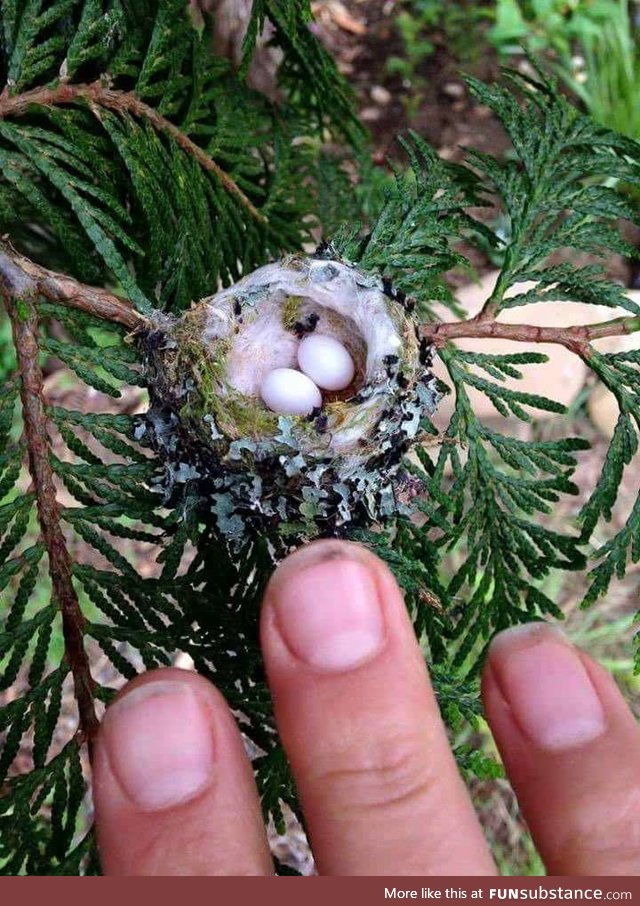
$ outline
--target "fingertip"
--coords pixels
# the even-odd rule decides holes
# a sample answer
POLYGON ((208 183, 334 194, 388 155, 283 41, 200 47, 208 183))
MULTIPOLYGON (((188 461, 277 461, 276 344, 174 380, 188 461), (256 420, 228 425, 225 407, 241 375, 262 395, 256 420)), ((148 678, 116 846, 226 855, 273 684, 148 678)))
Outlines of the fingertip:
POLYGON ((237 726, 221 694, 204 679, 188 671, 168 668, 152 671, 128 684, 108 708, 97 739, 94 763, 94 794, 98 840, 106 874, 196 874, 269 873, 269 854, 252 772, 237 726))
POLYGON ((125 684, 117 693, 109 705, 105 713, 105 720, 116 704, 139 688, 149 685, 154 686, 159 683, 174 683, 192 692, 201 702, 206 704, 217 712, 224 713, 227 709, 226 701, 217 688, 209 681, 195 671, 178 667, 168 666, 149 670, 137 676, 125 684))
POLYGON ((392 641, 403 648, 407 656, 419 656, 414 630, 406 608, 403 595, 391 571, 381 559, 361 544, 335 539, 314 542, 299 549, 285 559, 275 571, 265 593, 261 616, 261 635, 263 651, 271 669, 288 660, 299 669, 306 667, 313 670, 330 672, 354 669, 385 652, 392 641))
POLYGON ((639 779, 640 736, 635 720, 612 676, 576 646, 556 627, 540 622, 501 632, 491 645, 482 678, 482 692, 487 717, 524 815, 549 873, 564 875, 633 873, 629 867, 637 867, 637 844, 633 842, 634 826, 640 828, 640 811, 635 795, 639 779))
POLYGON ((372 566, 371 561, 379 561, 376 557, 363 546, 357 543, 339 539, 319 539, 296 549, 278 564, 269 581, 265 593, 265 602, 275 593, 293 576, 312 566, 326 562, 344 560, 358 562, 372 566))
POLYGON ((531 647, 548 638, 567 644, 571 644, 561 628, 553 624, 540 620, 532 621, 511 626, 497 632, 493 637, 490 644, 488 654, 488 662, 497 661, 511 652, 521 648, 531 647))
POLYGON ((306 668, 323 673, 334 673, 352 669, 374 658, 384 647, 387 633, 384 609, 376 578, 375 566, 357 545, 340 542, 321 542, 298 551, 285 562, 274 577, 266 596, 263 615, 264 645, 266 654, 277 652, 281 641, 286 652, 301 670, 306 668))
POLYGON ((121 791, 135 808, 145 812, 175 807, 200 795, 213 781, 215 757, 213 711, 216 702, 207 687, 184 671, 158 670, 148 675, 145 680, 133 683, 114 701, 107 711, 101 727, 100 742, 111 772, 121 791))
POLYGON ((579 652, 557 627, 540 622, 514 627, 499 634, 490 647, 489 660, 502 694, 511 709, 515 721, 534 746, 551 751, 558 751, 583 745, 602 735, 607 727, 606 716, 596 688, 579 652))

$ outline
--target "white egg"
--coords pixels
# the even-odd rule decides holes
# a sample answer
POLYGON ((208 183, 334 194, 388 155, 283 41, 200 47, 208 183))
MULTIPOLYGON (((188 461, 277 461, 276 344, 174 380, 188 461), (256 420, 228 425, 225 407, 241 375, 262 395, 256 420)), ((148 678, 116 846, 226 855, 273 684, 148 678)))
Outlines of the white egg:
POLYGON ((299 371, 289 368, 276 368, 267 374, 260 387, 260 396, 269 409, 282 415, 309 415, 315 408, 322 406, 322 397, 318 388, 311 379, 299 371))
POLYGON ((346 348, 338 340, 326 335, 313 333, 301 341, 298 350, 298 361, 300 369, 321 388, 330 391, 337 391, 348 387, 354 377, 355 369, 352 357, 346 348))

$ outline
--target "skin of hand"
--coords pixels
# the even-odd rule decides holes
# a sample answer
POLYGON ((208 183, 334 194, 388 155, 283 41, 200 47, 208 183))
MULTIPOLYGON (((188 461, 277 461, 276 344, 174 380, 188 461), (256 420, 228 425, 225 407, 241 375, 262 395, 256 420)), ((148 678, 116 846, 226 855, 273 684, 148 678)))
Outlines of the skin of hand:
MULTIPOLYGON (((388 569, 366 549, 345 542, 321 541, 298 550, 276 570, 266 591, 261 620, 261 641, 279 730, 293 771, 319 874, 329 875, 491 875, 497 872, 466 790, 457 771, 425 665, 398 586, 388 569)), ((106 712, 96 746, 94 776, 96 819, 103 869, 107 875, 270 875, 273 869, 252 772, 236 722, 221 695, 204 679, 188 671, 162 668, 129 682, 106 712)), ((529 827, 550 875, 640 875, 640 731, 611 676, 549 625, 536 623, 499 633, 490 648, 481 684, 486 714, 529 827)))

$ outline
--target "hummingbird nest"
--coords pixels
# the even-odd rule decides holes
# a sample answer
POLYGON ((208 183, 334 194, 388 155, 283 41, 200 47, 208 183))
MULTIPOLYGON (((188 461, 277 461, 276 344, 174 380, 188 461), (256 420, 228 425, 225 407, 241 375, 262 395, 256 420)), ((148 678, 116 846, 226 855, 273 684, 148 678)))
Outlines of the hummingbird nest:
POLYGON ((139 433, 146 433, 165 464, 164 485, 167 496, 196 502, 214 515, 220 533, 239 543, 252 532, 313 537, 339 534, 346 527, 367 525, 397 513, 408 513, 416 482, 403 467, 404 454, 421 436, 421 420, 433 412, 437 403, 436 381, 429 369, 430 350, 420 344, 408 302, 381 278, 363 272, 348 262, 321 257, 291 256, 256 270, 235 285, 197 303, 178 320, 159 315, 156 327, 143 338, 152 404, 139 433), (342 391, 323 392, 322 405, 308 416, 282 416, 266 408, 258 393, 264 377, 275 368, 295 368, 299 341, 313 331, 336 338, 347 348, 356 367, 352 383, 342 391))

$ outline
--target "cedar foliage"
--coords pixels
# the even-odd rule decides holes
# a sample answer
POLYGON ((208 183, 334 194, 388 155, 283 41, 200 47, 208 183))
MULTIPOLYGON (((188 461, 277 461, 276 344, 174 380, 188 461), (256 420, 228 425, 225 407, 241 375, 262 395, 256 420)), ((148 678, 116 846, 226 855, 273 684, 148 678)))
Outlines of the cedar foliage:
MULTIPOLYGON (((346 89, 332 62, 307 27, 311 15, 306 0, 255 0, 240 72, 210 53, 210 22, 190 17, 182 0, 7 0, 2 5, 0 129, 0 229, 23 254, 87 283, 114 288, 143 314, 159 309, 174 313, 282 252, 301 248, 321 211, 330 249, 383 276, 417 299, 416 318, 435 325, 434 298, 458 310, 444 279, 449 269, 467 266, 458 241, 502 244, 472 213, 481 205, 494 204, 508 215, 511 229, 490 311, 558 298, 627 309, 629 330, 640 328, 639 308, 597 267, 546 264, 558 249, 632 253, 617 233, 619 219, 638 220, 638 211, 611 183, 640 184, 640 146, 595 125, 567 102, 540 72, 533 80, 511 73, 503 87, 470 83, 479 100, 493 109, 510 135, 515 154, 505 163, 471 151, 464 167, 445 163, 415 134, 403 142, 410 168, 398 173, 375 220, 353 224, 360 202, 351 200, 341 161, 322 150, 327 136, 358 158, 364 142, 346 89), (282 101, 277 105, 246 87, 245 73, 264 20, 271 21, 284 56, 280 72, 282 101), (506 295, 511 286, 526 280, 535 285, 527 294, 506 295), (336 232, 336 215, 348 222, 336 232)), ((621 414, 597 488, 574 525, 562 532, 546 524, 556 502, 577 490, 572 478, 584 440, 522 441, 491 429, 474 415, 467 392, 472 386, 487 395, 499 412, 530 420, 529 410, 560 412, 557 402, 505 388, 503 378, 544 366, 544 357, 530 348, 509 356, 465 352, 449 342, 439 349, 456 395, 455 411, 438 455, 421 448, 412 468, 426 484, 421 525, 405 518, 354 536, 387 560, 404 589, 417 634, 423 639, 443 713, 452 726, 479 714, 477 676, 485 645, 494 631, 518 622, 561 614, 540 586, 551 570, 592 570, 586 605, 599 597, 640 553, 640 501, 622 530, 598 550, 590 543, 598 526, 610 518, 623 472, 637 450, 640 425, 640 354, 602 354, 586 343, 575 349, 616 395, 621 414), (452 548, 464 552, 454 576, 443 563, 452 548)), ((85 621, 74 625, 95 664, 100 651, 123 678, 170 662, 184 651, 244 717, 243 730, 262 754, 254 761, 265 813, 280 822, 282 801, 296 808, 295 791, 276 734, 258 646, 257 627, 261 594, 274 565, 274 550, 266 537, 251 537, 240 552, 228 549, 205 505, 171 509, 157 492, 162 467, 139 440, 139 417, 47 407, 48 437, 40 451, 69 503, 58 511, 66 550, 72 554, 72 585, 85 621)), ((69 621, 49 579, 52 555, 27 467, 33 449, 23 431, 21 392, 27 382, 24 366, 0 389, 0 686, 19 690, 0 710, 0 871, 6 874, 94 873, 100 870, 86 817, 87 746, 96 716, 113 696, 112 684, 96 675, 83 699, 70 649, 69 621), (72 683, 80 693, 80 715, 60 714, 72 683)), ((36 373, 47 358, 59 359, 85 384, 117 399, 125 385, 146 386, 139 352, 122 328, 25 290, 23 297, 3 289, 15 330, 37 342, 36 373)), ((463 770, 491 773, 496 767, 468 749, 457 752, 463 770)))

